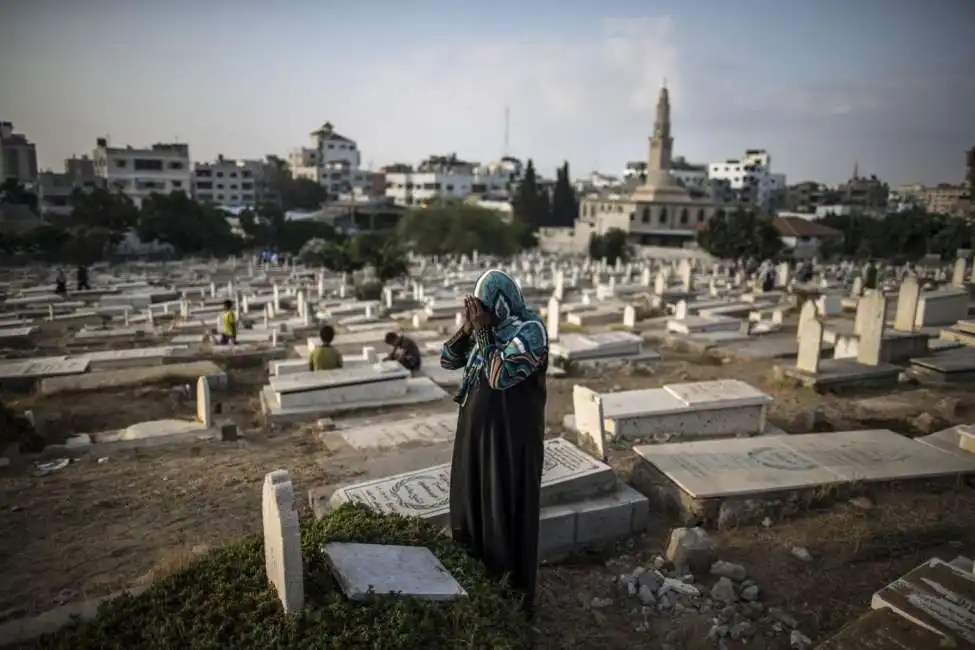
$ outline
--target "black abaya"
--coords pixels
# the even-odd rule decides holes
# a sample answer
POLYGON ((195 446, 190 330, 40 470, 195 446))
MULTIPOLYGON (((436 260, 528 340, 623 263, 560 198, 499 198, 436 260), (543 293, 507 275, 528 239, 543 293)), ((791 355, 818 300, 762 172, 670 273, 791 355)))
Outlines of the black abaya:
POLYGON ((534 602, 538 561, 538 545, 546 388, 546 369, 542 366, 524 380, 503 391, 492 389, 482 374, 472 387, 459 411, 451 471, 450 496, 450 519, 453 538, 484 563, 489 573, 497 579, 507 574, 510 586, 524 597, 524 608, 530 612, 534 602))

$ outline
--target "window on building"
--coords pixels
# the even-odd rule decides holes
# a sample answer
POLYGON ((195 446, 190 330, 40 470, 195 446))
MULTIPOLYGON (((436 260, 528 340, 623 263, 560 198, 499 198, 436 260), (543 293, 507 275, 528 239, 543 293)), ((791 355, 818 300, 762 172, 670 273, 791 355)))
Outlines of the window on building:
POLYGON ((184 168, 183 162, 179 161, 170 161, 168 165, 168 169, 173 170, 180 170, 184 168))
POLYGON ((689 216, 687 208, 682 208, 680 215, 680 224, 685 225, 689 223, 689 216))
POLYGON ((662 208, 658 218, 658 223, 663 224, 667 223, 668 215, 667 210, 666 208, 662 208))
POLYGON ((163 161, 156 159, 144 159, 136 158, 133 162, 133 166, 136 171, 163 171, 163 161))
POLYGON ((223 201, 224 199, 224 195, 222 194, 218 194, 216 198, 219 201, 223 201))
POLYGON ((182 188, 182 181, 178 180, 174 180, 170 182, 173 188, 182 188))
POLYGON ((219 170, 216 174, 217 177, 223 177, 224 175, 224 173, 220 171, 219 170))
POLYGON ((651 218, 651 213, 650 208, 645 206, 642 210, 642 215, 641 219, 642 223, 649 223, 651 218))
POLYGON ((253 188, 253 183, 249 182, 243 182, 245 183, 241 183, 240 188, 242 190, 252 190, 253 188))
POLYGON ((217 189, 224 189, 224 185, 222 183, 218 183, 216 186, 217 189))
POLYGON ((196 188, 202 190, 208 190, 212 189, 213 185, 212 181, 196 181, 196 188))
POLYGON ((705 210, 703 209, 699 209, 698 211, 697 218, 697 222, 702 224, 705 220, 706 216, 705 210))
POLYGON ((252 176, 252 172, 248 170, 243 170, 241 173, 241 177, 244 178, 251 178, 252 176))
POLYGON ((118 168, 126 168, 127 166, 127 161, 123 159, 117 159, 113 162, 115 162, 115 167, 118 168))

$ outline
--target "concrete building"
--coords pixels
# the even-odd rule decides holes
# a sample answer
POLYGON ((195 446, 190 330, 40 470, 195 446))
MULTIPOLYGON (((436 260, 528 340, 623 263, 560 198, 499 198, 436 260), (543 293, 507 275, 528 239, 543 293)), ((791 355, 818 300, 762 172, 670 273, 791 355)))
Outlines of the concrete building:
POLYGON ((824 244, 842 237, 842 232, 810 220, 813 215, 781 212, 772 219, 772 224, 778 232, 783 243, 786 252, 796 259, 810 259, 818 256, 824 244))
POLYGON ((400 164, 389 166, 383 169, 386 185, 384 194, 399 206, 424 206, 439 200, 462 199, 475 195, 491 199, 508 198, 522 173, 521 162, 510 158, 492 164, 484 165, 459 159, 454 153, 446 156, 431 156, 415 168, 400 164))
POLYGON ((580 202, 580 210, 571 238, 575 248, 584 251, 592 234, 601 235, 614 227, 628 232, 630 243, 635 246, 682 247, 694 243, 697 231, 722 209, 722 205, 701 192, 684 186, 670 172, 672 164, 673 139, 671 131, 671 110, 668 91, 665 87, 660 90, 654 127, 650 140, 645 180, 632 191, 603 193, 583 197, 580 202))
POLYGON ((813 181, 806 181, 790 186, 786 189, 785 204, 788 210, 800 213, 810 213, 815 211, 819 206, 826 205, 831 197, 829 188, 824 184, 813 181))
POLYGON ((194 164, 192 178, 192 192, 195 200, 233 209, 253 208, 261 203, 265 193, 266 162, 259 160, 239 160, 224 158, 222 155, 212 162, 194 164))
POLYGON ((847 206, 864 211, 882 211, 887 209, 890 191, 888 185, 880 180, 875 176, 864 177, 859 174, 859 165, 855 164, 850 178, 836 188, 835 200, 831 203, 847 206))
POLYGON ((73 210, 73 200, 77 192, 89 192, 99 187, 104 187, 104 179, 96 176, 94 162, 89 156, 73 157, 64 160, 64 172, 40 171, 34 188, 38 198, 38 207, 41 214, 46 217, 68 216, 73 210))
POLYGON ((897 210, 902 211, 914 208, 919 208, 929 212, 959 217, 966 217, 970 206, 968 199, 968 187, 963 184, 940 184, 933 186, 915 185, 903 185, 896 188, 890 193, 892 207, 897 210))
POLYGON ((130 198, 136 205, 141 207, 142 201, 153 193, 167 194, 176 191, 191 194, 191 171, 189 145, 181 143, 158 143, 146 148, 120 147, 111 147, 107 138, 98 138, 92 157, 96 177, 102 178, 108 188, 119 190, 130 198))
MULTIPOLYGON (((690 163, 682 156, 676 156, 671 161, 668 171, 674 179, 686 187, 699 189, 703 191, 707 191, 709 178, 707 165, 690 163)), ((633 183, 641 183, 645 181, 647 172, 647 161, 632 161, 627 163, 622 174, 623 180, 633 183)))
POLYGON ((754 149, 745 151, 744 156, 738 159, 732 159, 708 165, 708 178, 726 181, 734 194, 735 202, 769 208, 786 189, 786 175, 771 172, 771 156, 766 150, 754 149))
POLYGON ((38 175, 37 157, 35 144, 28 140, 26 136, 13 130, 13 124, 8 121, 0 121, 0 181, 13 180, 23 184, 30 184, 34 183, 38 175))
POLYGON ((336 132, 332 124, 327 122, 323 126, 310 134, 312 146, 293 149, 288 155, 288 165, 294 178, 314 180, 325 188, 329 200, 338 200, 340 196, 353 194, 367 196, 371 195, 374 182, 374 174, 361 169, 361 154, 355 141, 336 132))

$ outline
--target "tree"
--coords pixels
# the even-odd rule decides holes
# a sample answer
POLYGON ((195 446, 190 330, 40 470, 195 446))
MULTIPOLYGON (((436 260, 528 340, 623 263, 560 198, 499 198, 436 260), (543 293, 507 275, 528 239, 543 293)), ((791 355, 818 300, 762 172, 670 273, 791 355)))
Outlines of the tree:
POLYGON ((937 255, 943 259, 954 258, 959 248, 971 248, 975 243, 975 227, 969 222, 960 218, 926 212, 920 209, 913 209, 902 212, 892 213, 881 219, 861 214, 828 215, 819 220, 820 223, 840 231, 843 235, 841 239, 831 243, 822 250, 823 257, 837 257, 849 259, 885 258, 898 263, 916 260, 927 254, 937 255))
POLYGON ((90 229, 100 230, 110 244, 114 245, 121 241, 125 234, 137 226, 140 216, 140 212, 131 199, 120 191, 111 191, 102 187, 89 191, 77 189, 72 193, 71 202, 73 209, 65 224, 68 228, 78 232, 90 229))
POLYGON ((783 244, 780 235, 773 225, 771 218, 739 208, 729 214, 721 211, 711 218, 703 229, 698 232, 698 243, 711 254, 722 259, 755 258, 764 260, 773 258, 781 251, 783 244))
POLYGON ((526 226, 533 232, 539 228, 548 225, 550 221, 550 207, 547 193, 540 189, 533 161, 529 159, 526 164, 523 176, 512 200, 512 206, 514 218, 526 226))
POLYGON ((436 206, 411 211, 398 223, 397 232, 401 242, 411 250, 420 255, 470 255, 475 251, 485 254, 505 257, 513 255, 523 248, 525 242, 533 239, 532 232, 516 219, 513 223, 506 223, 497 211, 461 202, 452 201, 436 206))
POLYGON ((199 203, 182 192, 173 192, 165 195, 154 193, 144 200, 136 231, 140 239, 145 242, 156 241, 168 243, 181 253, 205 253, 223 255, 238 252, 243 242, 233 235, 227 213, 217 208, 199 203))
POLYGON ((593 234, 590 238, 589 245, 589 257, 596 260, 606 259, 608 263, 615 264, 618 259, 627 260, 632 254, 631 248, 628 244, 626 231, 618 228, 612 228, 602 235, 593 234))
POLYGON ((575 191, 571 184, 569 173, 569 165, 567 161, 557 171, 557 176, 551 203, 551 217, 549 225, 557 227, 573 227, 578 213, 578 203, 575 191))
POLYGON ((280 182, 278 190, 281 197, 282 206, 285 211, 295 210, 312 211, 320 209, 329 197, 324 187, 314 180, 302 178, 283 177, 280 182))
POLYGON ((38 198, 36 194, 26 189, 25 186, 14 179, 7 179, 2 183, 0 183, 0 204, 5 203, 17 205, 25 205, 37 214, 38 208, 38 198))

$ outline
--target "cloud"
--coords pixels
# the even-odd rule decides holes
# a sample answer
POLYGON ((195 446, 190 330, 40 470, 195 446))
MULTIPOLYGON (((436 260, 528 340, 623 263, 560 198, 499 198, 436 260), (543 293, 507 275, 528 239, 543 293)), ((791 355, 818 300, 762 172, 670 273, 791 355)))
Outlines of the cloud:
POLYGON ((383 105, 375 112, 388 114, 388 103, 395 102, 395 120, 381 119, 360 126, 369 132, 368 145, 408 161, 416 157, 418 149, 433 152, 447 147, 467 156, 501 153, 504 105, 510 105, 512 149, 516 152, 547 153, 567 157, 606 138, 645 138, 650 130, 661 82, 666 78, 672 94, 679 101, 681 81, 671 21, 665 17, 607 21, 583 36, 436 43, 408 50, 400 55, 369 64, 354 89, 357 106, 383 105), (633 128, 630 134, 620 133, 620 126, 633 128))

